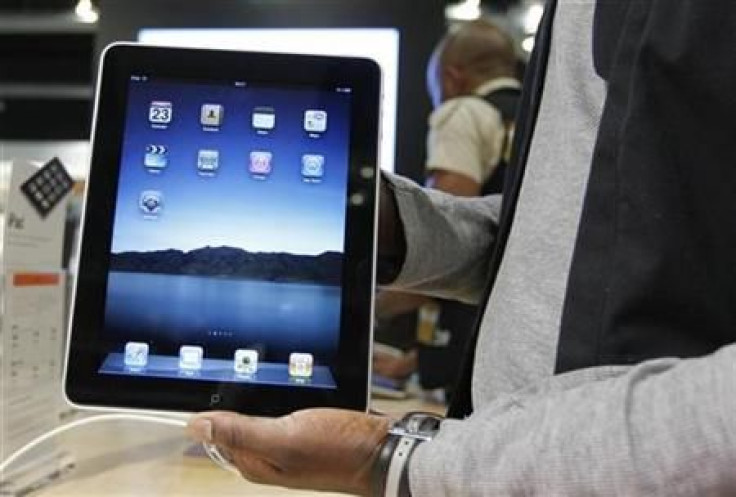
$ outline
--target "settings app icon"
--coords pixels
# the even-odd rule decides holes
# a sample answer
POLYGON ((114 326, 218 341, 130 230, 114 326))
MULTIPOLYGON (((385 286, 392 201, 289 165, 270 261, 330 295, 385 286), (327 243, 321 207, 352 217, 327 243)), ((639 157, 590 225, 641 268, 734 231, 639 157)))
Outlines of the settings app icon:
POLYGON ((149 190, 141 192, 139 199, 139 207, 146 218, 157 218, 161 213, 163 209, 163 196, 160 191, 149 190))

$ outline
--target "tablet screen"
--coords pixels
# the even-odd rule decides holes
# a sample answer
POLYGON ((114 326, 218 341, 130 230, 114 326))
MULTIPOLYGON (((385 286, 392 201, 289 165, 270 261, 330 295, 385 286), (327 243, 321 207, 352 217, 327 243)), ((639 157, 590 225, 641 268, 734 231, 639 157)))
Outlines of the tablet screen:
POLYGON ((375 208, 376 135, 377 113, 366 110, 377 105, 377 74, 362 60, 127 46, 113 50, 103 71, 75 297, 65 391, 75 403, 180 410, 220 407, 256 413, 281 413, 305 406, 326 405, 364 408, 367 388, 375 208), (373 81, 368 90, 365 74, 373 81))
POLYGON ((294 87, 253 86, 243 80, 227 84, 189 83, 153 79, 141 74, 130 77, 105 312, 105 332, 117 343, 100 368, 101 373, 277 384, 295 384, 318 388, 335 388, 331 370, 339 339, 342 267, 344 247, 351 88, 324 90, 294 87))

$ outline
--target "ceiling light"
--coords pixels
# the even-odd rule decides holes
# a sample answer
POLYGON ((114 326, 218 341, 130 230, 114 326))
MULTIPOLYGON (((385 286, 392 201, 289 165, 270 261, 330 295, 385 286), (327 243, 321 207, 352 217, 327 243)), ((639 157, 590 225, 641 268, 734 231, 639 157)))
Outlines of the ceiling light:
POLYGON ((533 34, 537 32, 538 25, 543 15, 544 11, 544 7, 540 4, 533 4, 528 7, 523 17, 523 25, 525 32, 533 34))
POLYGON ((88 23, 94 23, 98 21, 99 15, 96 9, 90 0, 79 0, 75 8, 75 12, 78 18, 81 22, 88 23))
POLYGON ((535 37, 533 36, 528 36, 522 41, 521 45, 524 51, 528 53, 529 53, 533 50, 535 43, 535 37))
POLYGON ((480 0, 465 0, 463 2, 447 6, 445 10, 446 17, 451 20, 464 21, 468 21, 478 19, 481 15, 480 0))

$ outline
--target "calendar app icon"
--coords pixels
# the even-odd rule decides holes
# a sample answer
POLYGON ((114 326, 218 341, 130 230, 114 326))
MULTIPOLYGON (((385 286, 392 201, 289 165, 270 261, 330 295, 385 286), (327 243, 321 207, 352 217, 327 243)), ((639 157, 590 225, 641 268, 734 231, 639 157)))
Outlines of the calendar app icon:
POLYGON ((172 121, 173 113, 173 107, 171 102, 167 101, 151 101, 149 109, 149 121, 153 124, 168 124, 172 121))

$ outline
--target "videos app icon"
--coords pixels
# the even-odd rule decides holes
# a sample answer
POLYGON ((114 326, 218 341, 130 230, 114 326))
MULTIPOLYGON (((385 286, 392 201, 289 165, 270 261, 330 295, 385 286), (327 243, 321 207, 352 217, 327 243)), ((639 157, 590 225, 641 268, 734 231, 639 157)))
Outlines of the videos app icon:
POLYGON ((151 172, 159 172, 168 166, 168 149, 166 146, 153 144, 149 144, 146 148, 144 159, 144 166, 151 172))

